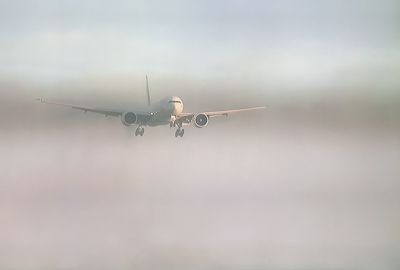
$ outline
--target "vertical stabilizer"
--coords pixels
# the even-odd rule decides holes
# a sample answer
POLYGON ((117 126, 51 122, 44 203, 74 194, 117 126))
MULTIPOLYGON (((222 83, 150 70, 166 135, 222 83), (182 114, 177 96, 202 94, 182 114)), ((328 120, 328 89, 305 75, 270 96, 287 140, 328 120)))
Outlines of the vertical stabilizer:
POLYGON ((148 106, 151 106, 151 103, 150 94, 148 81, 148 77, 146 74, 146 86, 147 96, 148 106))

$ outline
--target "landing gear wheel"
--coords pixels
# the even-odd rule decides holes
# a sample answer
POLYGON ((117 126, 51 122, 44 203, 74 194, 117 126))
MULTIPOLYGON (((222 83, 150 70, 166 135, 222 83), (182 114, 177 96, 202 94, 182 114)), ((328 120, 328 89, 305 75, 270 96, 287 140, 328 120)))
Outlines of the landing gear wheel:
POLYGON ((183 137, 185 131, 183 130, 185 129, 178 128, 175 133, 175 137, 179 137, 177 136, 182 137, 183 137))
POLYGON ((135 136, 139 136, 137 135, 143 136, 144 132, 144 128, 140 127, 138 127, 135 132, 135 136))

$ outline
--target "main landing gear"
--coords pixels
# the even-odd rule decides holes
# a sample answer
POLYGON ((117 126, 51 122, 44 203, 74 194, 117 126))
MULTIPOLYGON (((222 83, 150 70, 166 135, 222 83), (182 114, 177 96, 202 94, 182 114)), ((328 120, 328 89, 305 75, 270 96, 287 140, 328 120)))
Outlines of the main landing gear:
POLYGON ((182 128, 178 128, 175 133, 175 137, 179 137, 177 136, 183 137, 185 130, 182 128))
POLYGON ((135 132, 135 136, 140 136, 138 135, 143 136, 144 134, 144 128, 139 126, 136 130, 135 132))

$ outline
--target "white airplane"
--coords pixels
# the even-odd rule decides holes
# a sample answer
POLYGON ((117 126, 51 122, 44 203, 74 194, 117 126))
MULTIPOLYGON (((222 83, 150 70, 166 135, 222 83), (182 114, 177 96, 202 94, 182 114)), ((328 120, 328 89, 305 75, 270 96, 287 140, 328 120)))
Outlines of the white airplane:
POLYGON ((182 127, 192 124, 199 129, 207 126, 210 118, 218 116, 227 116, 232 113, 243 112, 248 111, 265 109, 267 107, 255 107, 211 112, 191 113, 183 113, 183 101, 178 96, 170 96, 163 99, 154 106, 151 106, 151 101, 147 75, 146 77, 146 87, 149 110, 145 112, 135 111, 136 110, 122 112, 122 111, 94 108, 61 103, 51 102, 45 100, 41 98, 37 99, 39 101, 43 103, 68 107, 86 112, 90 112, 102 114, 106 116, 121 117, 122 123, 126 126, 131 126, 136 125, 138 126, 135 132, 135 136, 143 136, 144 132, 144 126, 149 126, 170 125, 170 127, 178 127, 175 133, 175 137, 183 137, 185 131, 182 127))

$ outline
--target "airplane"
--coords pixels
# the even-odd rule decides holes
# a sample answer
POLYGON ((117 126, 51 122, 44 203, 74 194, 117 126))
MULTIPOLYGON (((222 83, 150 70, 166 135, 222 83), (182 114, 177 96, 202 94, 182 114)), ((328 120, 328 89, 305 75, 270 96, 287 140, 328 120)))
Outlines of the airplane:
POLYGON ((39 98, 37 100, 46 104, 69 107, 73 109, 100 114, 107 116, 120 117, 124 126, 131 126, 138 125, 134 136, 144 136, 144 127, 147 126, 152 127, 162 125, 170 125, 170 127, 178 127, 175 133, 175 137, 183 137, 185 131, 183 127, 191 124, 198 128, 202 128, 208 125, 210 118, 221 116, 228 116, 229 114, 241 112, 266 109, 266 106, 228 110, 193 113, 187 113, 183 112, 183 108, 184 108, 182 99, 176 96, 169 96, 164 98, 154 106, 151 106, 150 92, 149 87, 148 78, 146 75, 146 81, 147 103, 149 110, 143 111, 138 111, 134 110, 130 111, 123 111, 94 108, 54 102, 39 98))

